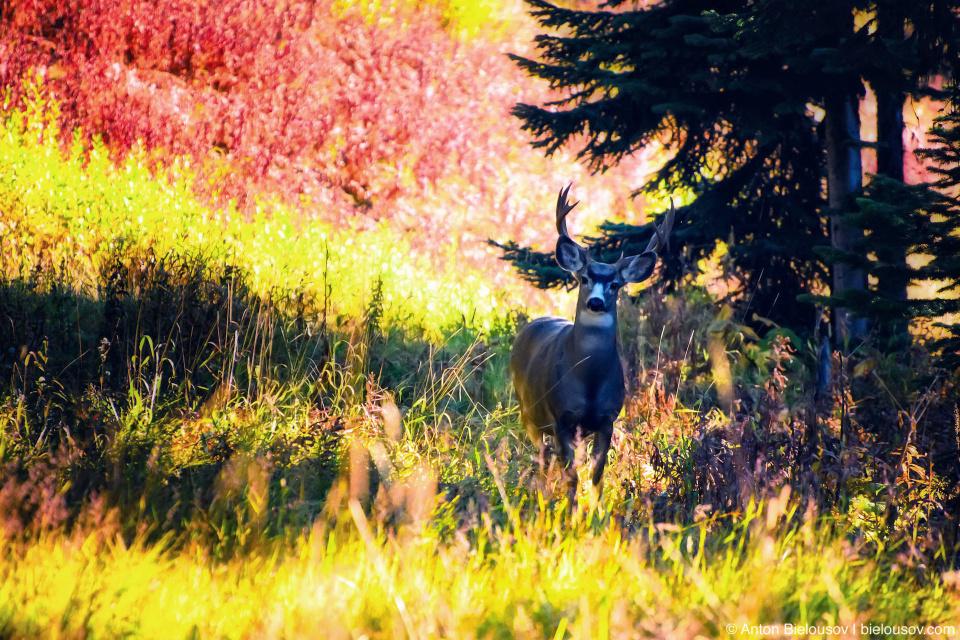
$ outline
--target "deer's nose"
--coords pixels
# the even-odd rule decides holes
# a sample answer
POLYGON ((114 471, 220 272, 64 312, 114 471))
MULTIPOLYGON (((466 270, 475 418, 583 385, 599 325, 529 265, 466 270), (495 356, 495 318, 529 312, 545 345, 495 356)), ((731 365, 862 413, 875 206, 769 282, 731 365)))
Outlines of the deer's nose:
POLYGON ((595 297, 590 297, 587 302, 586 305, 589 310, 595 312, 600 312, 604 310, 604 302, 601 298, 595 297))

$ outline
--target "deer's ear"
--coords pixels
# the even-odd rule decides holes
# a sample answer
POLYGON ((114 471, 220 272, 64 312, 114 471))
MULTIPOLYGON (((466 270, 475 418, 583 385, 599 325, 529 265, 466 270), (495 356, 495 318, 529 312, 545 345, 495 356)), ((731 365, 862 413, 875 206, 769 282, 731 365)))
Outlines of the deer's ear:
POLYGON ((556 251, 556 260, 560 267, 566 271, 575 273, 580 271, 586 265, 587 259, 586 250, 568 237, 562 236, 557 240, 556 251))
POLYGON ((618 262, 618 269, 621 276, 626 282, 637 283, 641 282, 647 279, 652 275, 656 265, 658 257, 654 251, 647 251, 639 255, 626 258, 618 262))

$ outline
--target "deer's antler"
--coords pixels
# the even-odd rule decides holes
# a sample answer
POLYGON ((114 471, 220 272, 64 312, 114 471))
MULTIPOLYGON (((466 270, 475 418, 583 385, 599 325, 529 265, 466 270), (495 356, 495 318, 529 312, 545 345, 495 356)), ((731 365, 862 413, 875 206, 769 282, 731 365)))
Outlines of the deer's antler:
POLYGON ((669 237, 675 218, 675 206, 671 197, 671 206, 670 210, 659 227, 654 225, 654 235, 646 247, 646 251, 653 251, 658 252, 662 249, 666 250, 669 249, 669 237))
POLYGON ((572 186, 572 183, 565 188, 561 190, 558 196, 556 211, 556 221, 558 234, 565 237, 570 238, 567 228, 565 219, 567 215, 579 202, 569 203, 567 197, 572 186))

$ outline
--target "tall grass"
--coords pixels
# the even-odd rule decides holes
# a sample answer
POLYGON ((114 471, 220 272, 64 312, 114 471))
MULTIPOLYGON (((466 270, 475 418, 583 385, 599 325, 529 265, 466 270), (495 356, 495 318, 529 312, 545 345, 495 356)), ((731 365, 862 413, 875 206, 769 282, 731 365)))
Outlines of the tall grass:
POLYGON ((60 153, 56 104, 44 101, 36 84, 26 106, 6 113, 0 131, 0 195, 4 272, 10 277, 38 269, 65 268, 75 286, 93 285, 111 249, 120 243, 161 256, 171 252, 203 256, 205 260, 232 265, 248 274, 252 290, 260 296, 276 293, 311 298, 331 317, 360 317, 377 289, 381 308, 379 320, 385 327, 405 326, 428 334, 435 340, 461 326, 487 330, 503 320, 506 303, 517 298, 518 290, 492 289, 479 271, 462 268, 453 255, 445 264, 430 263, 412 252, 407 239, 382 226, 366 233, 334 228, 327 224, 295 222, 296 213, 276 202, 259 201, 252 219, 239 215, 231 205, 219 210, 200 201, 191 190, 192 175, 189 160, 175 160, 170 170, 151 171, 149 154, 139 150, 116 166, 99 140, 87 146, 79 133, 65 156, 60 153))
POLYGON ((812 518, 794 518, 797 505, 784 494, 784 500, 753 506, 730 522, 712 519, 686 527, 649 527, 628 539, 608 523, 598 528, 548 509, 513 525, 480 524, 466 537, 438 539, 442 515, 424 528, 389 534, 375 529, 353 502, 352 519, 331 529, 322 524, 285 546, 263 544, 223 562, 211 563, 202 547, 172 552, 162 544, 125 543, 105 529, 72 536, 49 533, 27 543, 2 540, 5 561, 0 566, 0 628, 6 637, 305 637, 540 637, 563 638, 660 637, 767 637, 793 627, 831 628, 831 632, 796 633, 811 637, 871 635, 861 631, 864 626, 942 627, 940 633, 917 633, 925 638, 954 636, 959 608, 953 587, 924 579, 846 540, 845 531, 820 531, 812 518))
MULTIPOLYGON (((376 436, 383 403, 403 403, 409 433, 437 434, 437 421, 475 423, 506 398, 503 363, 490 357, 502 350, 514 320, 503 301, 511 292, 491 290, 481 275, 452 265, 447 272, 429 268, 386 230, 358 233, 318 225, 296 229, 283 206, 264 204, 262 215, 252 220, 203 207, 191 194, 186 163, 176 172, 152 174, 143 155, 134 155, 115 167, 98 144, 77 144, 63 157, 58 149, 55 112, 38 99, 4 119, 0 137, 2 256, 0 295, 7 321, 0 333, 7 348, 0 356, 5 382, 0 399, 0 460, 10 464, 10 507, 36 464, 54 456, 53 470, 70 501, 110 494, 111 503, 129 511, 123 530, 130 536, 143 527, 181 532, 194 526, 194 515, 208 506, 219 522, 198 524, 205 537, 214 528, 218 545, 232 549, 242 516, 221 508, 217 491, 209 487, 235 456, 259 459, 270 469, 286 467, 300 480, 298 496, 274 482, 273 501, 294 514, 294 528, 316 516, 337 473, 338 462, 355 438, 376 436)), ((419 440, 409 437, 393 456, 416 462, 435 435, 419 440)), ((17 507, 16 530, 45 506, 17 507)), ((274 533, 284 531, 291 516, 272 521, 274 533)))

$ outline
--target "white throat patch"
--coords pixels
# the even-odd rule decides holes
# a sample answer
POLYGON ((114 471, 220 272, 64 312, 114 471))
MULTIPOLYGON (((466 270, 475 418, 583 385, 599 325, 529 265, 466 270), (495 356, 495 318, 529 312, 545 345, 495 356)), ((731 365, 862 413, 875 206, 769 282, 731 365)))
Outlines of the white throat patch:
POLYGON ((593 312, 586 309, 581 309, 576 322, 582 326, 593 328, 609 328, 614 326, 616 318, 614 312, 593 312))

